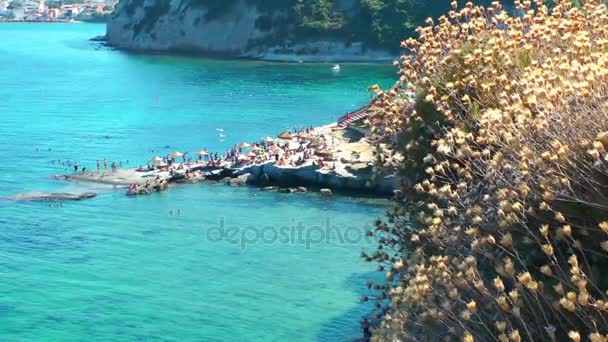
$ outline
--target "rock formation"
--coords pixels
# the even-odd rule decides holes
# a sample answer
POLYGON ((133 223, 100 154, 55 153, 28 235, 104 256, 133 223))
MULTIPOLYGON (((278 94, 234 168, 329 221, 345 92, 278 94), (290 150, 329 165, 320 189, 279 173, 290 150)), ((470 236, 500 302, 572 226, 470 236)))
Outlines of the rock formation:
MULTIPOLYGON (((106 38, 109 44, 118 48, 141 51, 159 51, 215 54, 272 60, 341 61, 389 61, 394 59, 396 54, 378 49, 374 49, 359 41, 348 41, 342 36, 327 34, 312 37, 299 35, 290 15, 292 11, 288 1, 270 2, 266 0, 226 0, 222 2, 207 0, 122 0, 108 22, 106 38)), ((339 0, 334 3, 346 15, 351 14, 359 1, 353 0, 339 0)))

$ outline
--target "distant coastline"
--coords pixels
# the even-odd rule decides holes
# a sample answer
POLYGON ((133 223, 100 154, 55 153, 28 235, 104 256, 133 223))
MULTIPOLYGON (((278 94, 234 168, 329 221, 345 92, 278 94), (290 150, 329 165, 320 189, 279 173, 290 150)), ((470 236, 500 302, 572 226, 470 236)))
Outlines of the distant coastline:
POLYGON ((64 19, 42 20, 16 20, 12 19, 0 18, 0 23, 106 23, 104 22, 89 21, 85 21, 70 19, 64 19))

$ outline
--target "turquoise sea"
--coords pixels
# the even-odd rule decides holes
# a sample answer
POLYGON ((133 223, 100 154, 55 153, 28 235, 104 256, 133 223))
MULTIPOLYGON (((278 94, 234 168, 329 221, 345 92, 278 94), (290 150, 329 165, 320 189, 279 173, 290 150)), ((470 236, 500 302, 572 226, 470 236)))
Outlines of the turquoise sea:
POLYGON ((150 157, 176 150, 193 152, 205 148, 222 152, 233 144, 275 134, 289 128, 327 123, 365 103, 369 95, 366 88, 374 82, 388 87, 396 77, 391 65, 344 64, 340 73, 335 75, 328 64, 293 64, 171 56, 130 54, 101 47, 87 39, 105 33, 104 25, 80 24, 0 24, 0 198, 31 191, 98 191, 100 196, 88 201, 63 203, 63 207, 37 202, 0 201, 0 341, 352 341, 360 336, 358 319, 370 309, 358 301, 366 293, 365 280, 375 275, 372 265, 360 261, 359 254, 370 245, 361 236, 385 209, 385 204, 343 197, 323 198, 318 196, 265 193, 253 188, 235 188, 210 184, 184 186, 150 196, 127 198, 123 189, 61 182, 52 177, 67 168, 51 160, 75 160, 92 169, 96 160, 105 158, 131 166, 145 163, 150 157), (226 137, 222 142, 215 128, 222 128, 226 137))

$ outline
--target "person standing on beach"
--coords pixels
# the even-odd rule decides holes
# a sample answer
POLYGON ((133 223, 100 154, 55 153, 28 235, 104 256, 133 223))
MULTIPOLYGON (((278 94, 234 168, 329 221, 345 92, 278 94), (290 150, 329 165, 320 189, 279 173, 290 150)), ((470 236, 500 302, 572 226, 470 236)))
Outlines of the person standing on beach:
POLYGON ((104 170, 107 170, 108 163, 107 159, 104 159, 104 170))
POLYGON ((79 166, 78 162, 75 162, 74 165, 74 173, 77 173, 79 166))
POLYGON ((98 160, 96 161, 97 171, 100 171, 100 161, 98 160))

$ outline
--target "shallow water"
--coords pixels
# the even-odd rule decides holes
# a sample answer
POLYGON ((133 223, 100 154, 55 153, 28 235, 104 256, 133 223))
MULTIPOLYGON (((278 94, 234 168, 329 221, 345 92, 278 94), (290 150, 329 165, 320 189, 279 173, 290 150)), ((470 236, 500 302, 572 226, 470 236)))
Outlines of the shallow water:
MULTIPOLYGON (((138 198, 126 198, 123 190, 102 186, 92 187, 101 194, 95 199, 49 207, 48 203, 0 201, 0 340, 5 341, 109 340, 118 341, 241 341, 348 341, 359 337, 358 318, 369 309, 358 302, 371 267, 360 261, 359 253, 368 246, 362 233, 384 209, 384 204, 341 197, 328 199, 319 196, 267 193, 251 188, 232 188, 221 185, 203 184, 175 188, 166 192, 138 198)), ((37 24, 0 24, 0 198, 30 191, 90 191, 90 186, 60 182, 51 176, 65 172, 66 166, 51 164, 51 160, 76 160, 91 169, 98 158, 121 162, 129 166, 144 164, 152 155, 164 155, 173 150, 194 152, 203 148, 221 151, 240 141, 250 141, 294 127, 324 124, 365 103, 368 97, 367 88, 372 82, 389 86, 394 78, 392 66, 359 64, 343 65, 340 74, 333 73, 329 64, 297 64, 129 54, 105 48, 86 39, 104 33, 103 25, 37 24), (215 128, 224 128, 225 139, 221 140, 215 128)))

